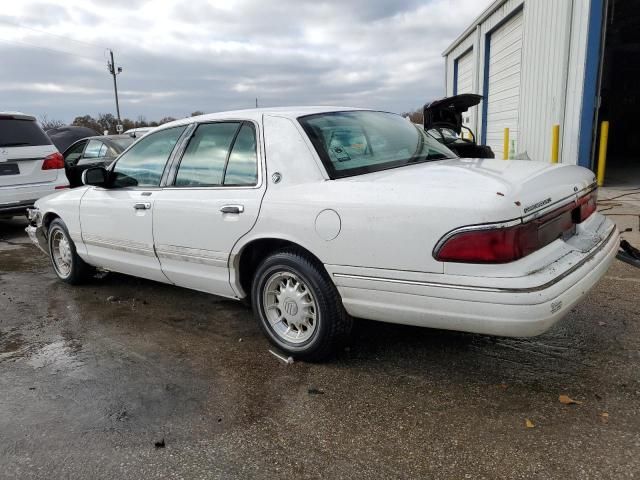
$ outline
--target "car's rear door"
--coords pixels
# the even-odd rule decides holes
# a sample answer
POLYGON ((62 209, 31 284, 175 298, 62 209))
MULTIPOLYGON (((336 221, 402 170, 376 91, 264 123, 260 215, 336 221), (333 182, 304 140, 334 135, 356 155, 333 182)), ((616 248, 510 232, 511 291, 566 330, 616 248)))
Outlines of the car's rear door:
POLYGON ((169 184, 156 196, 153 219, 155 247, 164 273, 172 282, 182 286, 219 295, 234 296, 229 280, 229 256, 235 243, 250 230, 256 222, 266 183, 262 179, 261 153, 258 126, 252 122, 240 120, 198 124, 169 178, 169 184))
POLYGON ((91 263, 103 268, 133 275, 166 282, 167 278, 162 274, 158 260, 155 254, 153 242, 153 218, 156 199, 160 191, 160 183, 167 162, 187 126, 178 126, 159 130, 144 138, 119 158, 112 169, 113 183, 109 188, 91 187, 82 198, 80 208, 80 218, 83 242, 86 244, 91 263))

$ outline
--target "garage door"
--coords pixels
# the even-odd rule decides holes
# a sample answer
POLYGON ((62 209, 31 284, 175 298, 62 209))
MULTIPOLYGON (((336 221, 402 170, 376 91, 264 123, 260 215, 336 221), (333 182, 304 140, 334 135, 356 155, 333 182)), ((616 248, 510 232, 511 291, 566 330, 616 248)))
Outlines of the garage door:
MULTIPOLYGON (((456 59, 456 82, 454 90, 454 95, 466 93, 473 93, 473 50, 470 50, 456 59)), ((474 120, 476 107, 473 107, 463 114, 463 124, 474 131, 475 125, 474 120)))
MULTIPOLYGON (((486 109, 486 125, 484 137, 484 142, 491 146, 497 158, 503 158, 503 136, 504 128, 510 128, 510 140, 517 140, 519 112, 523 14, 521 11, 489 35, 489 58, 487 83, 485 87, 486 109)), ((518 151, 517 141, 514 149, 518 151)))

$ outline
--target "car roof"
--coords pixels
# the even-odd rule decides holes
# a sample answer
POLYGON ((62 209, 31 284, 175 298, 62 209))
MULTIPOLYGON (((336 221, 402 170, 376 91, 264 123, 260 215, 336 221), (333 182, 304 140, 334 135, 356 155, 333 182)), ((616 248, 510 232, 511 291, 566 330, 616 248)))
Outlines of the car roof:
POLYGON ((32 115, 26 114, 21 112, 13 111, 0 111, 0 117, 13 117, 14 119, 23 120, 30 120, 35 121, 36 117, 32 115))
POLYGON ((263 115, 275 115, 293 119, 307 115, 343 111, 368 110, 359 108, 332 106, 292 106, 288 107, 283 107, 261 108, 226 111, 185 118, 173 121, 157 127, 158 129, 189 124, 195 122, 203 122, 230 119, 242 119, 259 121, 263 115))
POLYGON ((128 135, 94 135, 96 136, 91 136, 82 138, 77 141, 96 139, 99 140, 115 140, 124 139, 129 140, 132 138, 128 135))

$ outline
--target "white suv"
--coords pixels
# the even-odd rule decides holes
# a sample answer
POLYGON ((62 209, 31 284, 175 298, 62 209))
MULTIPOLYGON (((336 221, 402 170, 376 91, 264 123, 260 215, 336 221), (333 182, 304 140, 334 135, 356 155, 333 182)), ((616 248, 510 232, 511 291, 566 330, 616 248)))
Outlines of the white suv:
POLYGON ((32 206, 36 200, 57 190, 70 187, 65 172, 63 158, 49 138, 37 123, 35 117, 15 112, 0 112, 0 217, 24 214, 27 208, 32 206))

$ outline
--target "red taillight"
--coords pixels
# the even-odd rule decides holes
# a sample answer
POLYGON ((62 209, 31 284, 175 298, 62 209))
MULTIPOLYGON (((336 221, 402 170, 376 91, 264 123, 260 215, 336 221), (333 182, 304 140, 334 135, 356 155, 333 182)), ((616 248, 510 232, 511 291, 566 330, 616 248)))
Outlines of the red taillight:
POLYGON ((537 244, 537 227, 532 223, 530 224, 521 224, 510 227, 462 232, 454 235, 450 238, 440 247, 435 256, 437 260, 470 263, 507 263, 518 259, 535 251, 537 244))
POLYGON ((597 207, 597 190, 595 190, 590 193, 578 199, 579 211, 579 224, 585 220, 592 214, 596 211, 597 207))
POLYGON ((44 158, 41 170, 46 170, 63 169, 65 165, 63 156, 58 152, 54 152, 56 153, 51 154, 44 158))
POLYGON ((575 201, 525 223, 462 228, 459 233, 455 233, 445 240, 434 253, 435 259, 441 261, 468 263, 506 263, 520 259, 560 238, 567 238, 575 233, 575 224, 580 223, 596 211, 597 201, 597 191, 595 190, 575 201))

